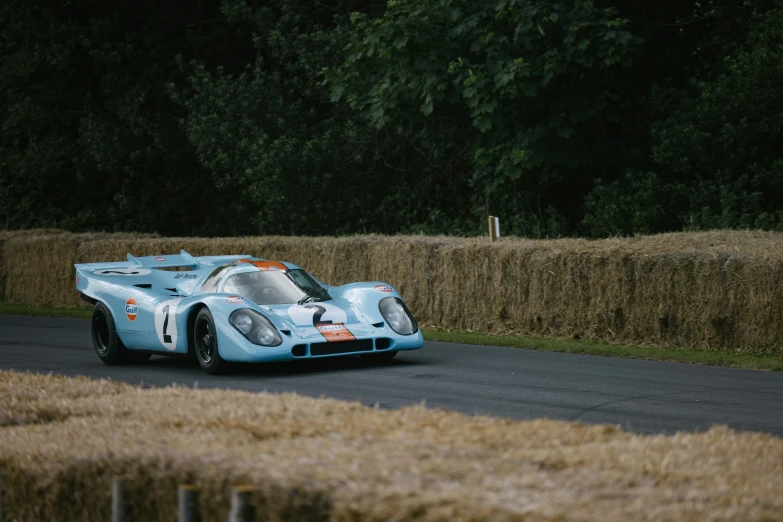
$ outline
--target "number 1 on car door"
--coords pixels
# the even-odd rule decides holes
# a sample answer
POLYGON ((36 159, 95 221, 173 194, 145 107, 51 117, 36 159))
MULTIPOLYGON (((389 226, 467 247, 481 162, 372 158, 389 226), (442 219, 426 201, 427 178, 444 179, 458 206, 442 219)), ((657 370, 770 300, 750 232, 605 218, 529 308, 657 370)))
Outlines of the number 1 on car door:
POLYGON ((157 304, 155 308, 155 330, 160 342, 165 349, 172 351, 176 349, 178 334, 176 320, 176 314, 177 306, 182 298, 168 300, 157 304))

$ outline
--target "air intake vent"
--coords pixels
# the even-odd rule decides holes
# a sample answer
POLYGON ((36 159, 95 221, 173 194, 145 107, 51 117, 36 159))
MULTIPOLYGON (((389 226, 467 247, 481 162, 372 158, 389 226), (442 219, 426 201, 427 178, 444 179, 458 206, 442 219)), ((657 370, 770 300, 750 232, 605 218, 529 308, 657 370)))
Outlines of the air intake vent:
POLYGON ((383 350, 388 349, 391 345, 391 339, 387 338, 378 338, 375 345, 377 350, 383 350))
POLYGON ((370 339, 365 339, 363 340, 345 341, 337 342, 313 343, 310 347, 310 352, 312 356, 341 354, 346 353, 372 351, 373 347, 373 341, 370 339))
POLYGON ((134 286, 140 288, 145 289, 149 289, 153 285, 149 284, 134 284, 134 286))
POLYGON ((300 344, 293 347, 291 352, 293 356, 298 357, 302 357, 306 355, 306 345, 302 344, 300 344))

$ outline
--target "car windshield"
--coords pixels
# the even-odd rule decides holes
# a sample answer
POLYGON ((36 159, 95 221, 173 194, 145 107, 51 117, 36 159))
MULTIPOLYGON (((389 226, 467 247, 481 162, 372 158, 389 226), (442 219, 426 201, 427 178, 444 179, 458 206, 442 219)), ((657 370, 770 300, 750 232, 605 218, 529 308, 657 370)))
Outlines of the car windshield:
POLYGON ((278 270, 255 270, 236 274, 228 277, 225 282, 223 292, 239 295, 259 305, 284 304, 296 304, 308 300, 325 300, 331 298, 324 289, 310 276, 303 270, 297 269, 288 271, 278 270))

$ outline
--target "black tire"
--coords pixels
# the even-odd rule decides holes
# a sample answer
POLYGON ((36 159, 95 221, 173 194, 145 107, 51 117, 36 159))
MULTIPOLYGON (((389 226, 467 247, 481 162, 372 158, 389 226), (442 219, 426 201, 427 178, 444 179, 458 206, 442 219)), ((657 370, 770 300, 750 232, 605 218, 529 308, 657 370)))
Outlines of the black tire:
POLYGON ((214 375, 215 374, 224 373, 228 368, 229 364, 220 357, 218 347, 217 334, 213 317, 208 308, 204 307, 199 310, 196 316, 193 327, 192 336, 195 355, 198 362, 204 372, 214 375))
POLYGON ((91 335, 94 348, 100 359, 107 365, 114 365, 144 362, 150 358, 150 354, 134 352, 128 349, 122 342, 116 332, 116 328, 115 321, 108 307, 103 302, 96 302, 92 316, 91 329, 91 335))
POLYGON ((362 355, 362 359, 363 358, 369 361, 378 362, 387 361, 392 359, 399 353, 395 350, 390 351, 376 352, 362 355))

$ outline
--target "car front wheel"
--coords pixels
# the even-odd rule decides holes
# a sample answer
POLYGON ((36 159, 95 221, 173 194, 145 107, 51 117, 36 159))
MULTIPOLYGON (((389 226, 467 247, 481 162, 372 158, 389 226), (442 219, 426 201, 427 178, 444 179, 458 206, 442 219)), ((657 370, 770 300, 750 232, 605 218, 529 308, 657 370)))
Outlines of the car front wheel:
POLYGON ((227 369, 228 365, 219 355, 217 334, 213 317, 208 308, 204 307, 198 313, 194 322, 193 331, 193 343, 196 357, 202 369, 209 374, 218 374, 223 372, 227 369))

